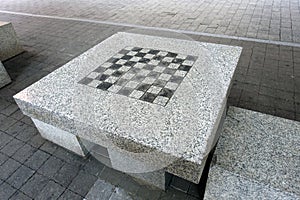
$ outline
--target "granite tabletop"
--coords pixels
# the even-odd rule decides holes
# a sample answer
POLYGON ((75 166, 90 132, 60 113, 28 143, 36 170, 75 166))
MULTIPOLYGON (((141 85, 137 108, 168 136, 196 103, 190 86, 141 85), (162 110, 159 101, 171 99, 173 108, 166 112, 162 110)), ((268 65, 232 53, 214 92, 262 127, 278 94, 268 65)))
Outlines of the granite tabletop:
POLYGON ((23 112, 29 116, 40 120, 95 142, 102 143, 108 138, 115 138, 115 144, 121 147, 123 145, 121 141, 126 140, 138 145, 132 149, 126 147, 128 151, 144 151, 148 148, 177 157, 181 157, 190 162, 200 163, 209 151, 223 111, 226 103, 232 78, 242 49, 240 47, 236 47, 185 40, 120 32, 110 37, 14 96, 16 101, 23 112))

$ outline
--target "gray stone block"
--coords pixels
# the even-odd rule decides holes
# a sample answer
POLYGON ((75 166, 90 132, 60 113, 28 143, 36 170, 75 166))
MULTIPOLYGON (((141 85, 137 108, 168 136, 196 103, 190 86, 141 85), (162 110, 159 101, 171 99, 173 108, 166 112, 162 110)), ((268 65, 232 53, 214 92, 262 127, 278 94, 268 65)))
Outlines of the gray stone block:
POLYGON ((274 199, 291 200, 300 199, 298 195, 282 191, 262 182, 258 182, 252 179, 247 178, 239 175, 235 173, 230 172, 223 168, 218 166, 215 166, 210 169, 210 173, 206 188, 204 200, 211 200, 218 199, 222 200, 233 199, 247 199, 251 200, 262 199, 270 199, 270 200, 274 199))
POLYGON ((11 82, 11 79, 9 75, 1 62, 1 59, 0 62, 0 88, 4 87, 5 86, 11 82))
POLYGON ((23 52, 23 50, 20 44, 13 27, 11 23, 7 22, 1 22, 0 20, 0 44, 1 42, 0 51, 0 61, 2 61, 6 60, 23 52))
POLYGON ((300 123, 298 122, 256 112, 234 107, 230 107, 228 113, 215 154, 217 155, 217 164, 229 171, 251 179, 269 184, 273 187, 300 195, 300 187, 298 183, 300 182, 300 177, 298 174, 299 158, 300 123))

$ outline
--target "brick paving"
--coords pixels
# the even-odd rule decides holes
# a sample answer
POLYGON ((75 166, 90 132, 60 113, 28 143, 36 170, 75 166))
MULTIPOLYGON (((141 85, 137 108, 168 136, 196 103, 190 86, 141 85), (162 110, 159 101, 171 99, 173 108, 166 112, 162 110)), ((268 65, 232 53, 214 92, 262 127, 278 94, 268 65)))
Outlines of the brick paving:
MULTIPOLYGON (((197 199, 199 195, 196 190, 197 186, 190 183, 180 184, 180 181, 174 178, 167 192, 160 191, 140 185, 128 176, 111 170, 90 157, 83 159, 41 138, 30 119, 22 114, 14 102, 13 95, 38 80, 111 35, 119 31, 124 31, 128 28, 83 22, 19 16, 6 14, 0 14, 0 20, 12 22, 26 52, 19 55, 3 63, 14 82, 0 90, 0 199, 82 199, 88 192, 96 180, 99 178, 109 182, 116 187, 123 188, 137 198, 144 199, 197 199)), ((200 41, 234 45, 238 45, 244 47, 241 57, 239 61, 229 99, 229 104, 278 116, 300 121, 300 48, 242 41, 209 37, 190 35, 193 39, 200 41)))
POLYGON ((75 0, 71 3, 61 0, 1 0, 0 10, 12 11, 46 15, 75 18, 79 18, 117 22, 167 28, 228 35, 279 41, 300 43, 300 0, 244 0, 238 1, 232 0, 212 0, 208 1, 202 0, 169 0, 165 1, 155 0, 151 1, 141 0, 105 0, 101 1, 85 0, 86 1, 75 0))

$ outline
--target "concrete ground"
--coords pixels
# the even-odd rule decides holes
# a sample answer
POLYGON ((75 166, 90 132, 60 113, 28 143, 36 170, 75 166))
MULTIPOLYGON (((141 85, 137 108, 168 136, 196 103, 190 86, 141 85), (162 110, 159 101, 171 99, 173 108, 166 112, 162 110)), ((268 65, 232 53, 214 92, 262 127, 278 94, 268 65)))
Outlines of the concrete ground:
POLYGON ((0 7, 0 20, 12 22, 24 48, 25 52, 3 63, 13 80, 11 84, 0 90, 0 199, 83 199, 97 179, 105 180, 113 185, 112 194, 120 187, 138 199, 195 199, 199 198, 195 185, 175 178, 167 192, 163 192, 140 185, 129 177, 106 167, 99 163, 91 157, 83 159, 41 138, 30 120, 20 112, 12 97, 15 94, 116 32, 131 30, 130 24, 196 31, 188 36, 198 41, 243 46, 243 51, 238 64, 229 98, 229 104, 240 107, 295 120, 300 121, 300 41, 299 36, 300 30, 299 0, 279 1, 275 0, 255 1, 251 0, 233 1, 147 1, 143 0, 109 1, 104 1, 100 4, 90 0, 82 1, 77 0, 70 3, 66 1, 26 0, 18 1, 2 0, 0 7), (27 16, 23 13, 35 14, 40 16, 27 16), (236 38, 227 36, 239 36, 245 38, 236 38), (67 17, 58 19, 56 16, 67 17), (256 41, 248 40, 255 37, 256 41), (111 22, 117 22, 113 26, 111 22))
POLYGON ((125 23, 157 27, 203 32, 217 34, 255 38, 288 42, 295 42, 300 43, 300 0, 240 0, 239 1, 233 0, 166 0, 162 1, 158 0, 149 1, 145 0, 104 0, 100 1, 88 0, 75 0, 70 3, 64 0, 13 0, 2 0, 0 8, 2 10, 38 14, 74 18, 100 20, 112 22, 125 23))

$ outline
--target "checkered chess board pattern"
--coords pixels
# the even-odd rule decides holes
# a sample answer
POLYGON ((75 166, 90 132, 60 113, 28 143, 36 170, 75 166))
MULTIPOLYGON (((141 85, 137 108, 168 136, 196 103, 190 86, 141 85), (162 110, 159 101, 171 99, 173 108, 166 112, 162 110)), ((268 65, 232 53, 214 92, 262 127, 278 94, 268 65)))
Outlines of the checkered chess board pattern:
POLYGON ((86 85, 96 88, 148 102, 165 106, 168 102, 193 65, 197 58, 197 57, 189 55, 185 55, 159 50, 136 47, 126 47, 120 51, 81 80, 78 83, 86 85))

